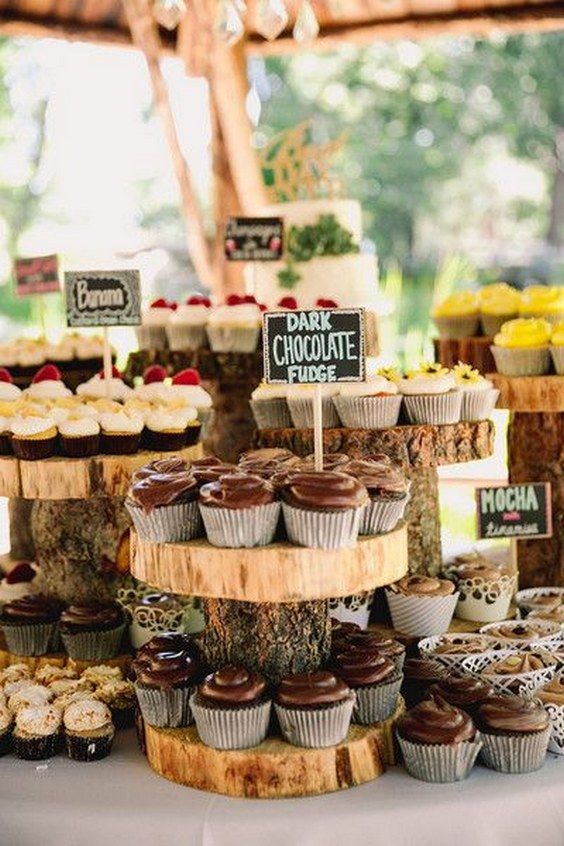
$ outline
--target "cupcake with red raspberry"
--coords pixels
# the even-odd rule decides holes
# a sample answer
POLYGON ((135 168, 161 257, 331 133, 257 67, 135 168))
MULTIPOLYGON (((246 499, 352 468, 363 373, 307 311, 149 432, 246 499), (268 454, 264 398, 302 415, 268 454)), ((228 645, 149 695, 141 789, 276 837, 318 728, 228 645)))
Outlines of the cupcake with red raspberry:
POLYGON ((72 392, 64 385, 61 372, 54 364, 46 364, 37 371, 33 378, 30 386, 23 391, 23 395, 28 398, 38 402, 50 402, 72 396, 72 392))
POLYGON ((125 383, 119 370, 113 365, 110 379, 106 381, 104 370, 101 370, 87 381, 78 385, 76 389, 76 395, 80 397, 87 402, 99 400, 111 400, 117 402, 124 402, 133 395, 133 390, 125 383))
POLYGON ((276 531, 280 513, 280 505, 273 487, 265 480, 257 476, 244 473, 232 473, 222 476, 216 481, 202 486, 199 493, 199 506, 207 536, 210 543, 215 546, 231 548, 264 546, 272 542, 276 531))
POLYGON ((188 406, 196 409, 199 423, 201 424, 201 438, 207 437, 213 423, 212 397, 202 386, 199 372, 193 368, 187 368, 174 375, 170 389, 170 399, 175 400, 180 399, 188 406))
POLYGON ((254 353, 258 347, 262 324, 262 313, 264 306, 258 304, 255 298, 249 295, 245 296, 234 294, 228 297, 225 304, 212 309, 206 329, 211 349, 216 352, 254 353))
POLYGON ((145 310, 142 315, 142 324, 136 327, 136 332, 138 343, 140 349, 157 350, 167 349, 167 328, 169 324, 171 315, 177 309, 177 303, 163 298, 158 298, 151 303, 148 309, 145 310))
POLYGON ((313 748, 334 746, 340 743, 346 738, 350 725, 355 699, 355 694, 344 681, 331 672, 321 671, 285 676, 281 681, 274 700, 276 713, 284 739, 292 745, 313 748))
POLYGON ((166 329, 169 347, 173 350, 194 350, 208 346, 206 329, 210 315, 211 303, 210 299, 200 294, 196 294, 189 297, 184 304, 179 305, 177 309, 171 313, 166 329))
POLYGON ((167 381, 167 372, 164 367, 155 364, 146 368, 143 374, 143 382, 133 389, 133 398, 143 402, 154 403, 168 400, 171 395, 170 385, 167 381))

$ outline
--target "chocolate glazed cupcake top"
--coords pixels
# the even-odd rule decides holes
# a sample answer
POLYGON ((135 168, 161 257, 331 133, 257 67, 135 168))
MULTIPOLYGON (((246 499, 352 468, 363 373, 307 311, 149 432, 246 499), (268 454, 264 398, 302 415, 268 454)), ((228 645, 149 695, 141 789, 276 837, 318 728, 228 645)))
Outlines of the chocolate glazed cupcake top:
POLYGON ((429 744, 451 744, 473 740, 477 732, 470 716, 463 711, 437 696, 435 699, 424 700, 398 719, 396 725, 398 733, 405 740, 416 743, 429 744))
POLYGON ((478 707, 476 722, 480 729, 493 734, 511 732, 523 733, 544 731, 549 723, 549 717, 542 704, 539 700, 508 694, 493 697, 478 707))
MULTIPOLYGON (((323 470, 328 471, 340 471, 345 472, 344 468, 350 463, 350 458, 347 454, 341 453, 327 453, 323 455, 323 470)), ((309 454, 302 459, 299 459, 299 468, 303 471, 313 471, 315 468, 315 454, 309 454)))
POLYGON ((335 674, 345 681, 352 688, 372 685, 391 680, 396 673, 394 662, 380 653, 368 650, 355 650, 336 655, 335 661, 335 674))
POLYGON ((257 703, 263 695, 266 688, 266 680, 261 676, 251 672, 241 666, 227 666, 208 676, 198 689, 198 696, 203 704, 208 704, 212 706, 227 707, 247 706, 257 703))
POLYGON ((150 469, 141 468, 145 472, 135 474, 127 495, 131 501, 142 508, 146 513, 150 513, 154 508, 173 504, 192 501, 197 497, 197 481, 186 463, 178 459, 166 460, 152 462, 152 465, 161 465, 161 467, 150 469))
POLYGON ((71 605, 62 612, 60 620, 62 631, 69 633, 81 631, 102 630, 108 630, 116 628, 124 622, 124 615, 120 605, 109 603, 90 603, 81 605, 77 604, 71 605))
POLYGON ((454 583, 448 580, 416 575, 411 575, 405 577, 390 585, 389 590, 409 596, 444 596, 453 594, 455 589, 454 583))
POLYGON ((61 614, 62 606, 59 602, 49 597, 39 594, 30 594, 4 604, 2 611, 2 620, 7 623, 34 623, 53 622, 59 619, 61 614))
POLYGON ((486 682, 474 677, 461 675, 452 674, 434 684, 429 688, 428 692, 433 698, 437 695, 452 705, 464 708, 469 705, 476 706, 494 695, 494 688, 486 682))
POLYGON ((233 509, 243 509, 272 503, 275 499, 274 489, 269 483, 257 476, 239 472, 219 477, 218 481, 206 484, 200 489, 199 498, 200 504, 206 506, 233 509))
POLYGON ((430 684, 441 680, 445 678, 446 674, 444 667, 437 662, 420 658, 408 658, 405 662, 403 668, 404 679, 407 681, 412 680, 430 684))
POLYGON ((190 465, 180 457, 176 456, 172 456, 167 458, 153 460, 135 470, 132 475, 132 483, 152 475, 155 473, 160 474, 164 474, 185 472, 190 469, 190 465))
POLYGON ((290 708, 316 708, 340 703, 349 699, 351 695, 350 689, 345 682, 328 671, 317 671, 315 672, 291 675, 283 678, 277 691, 276 700, 280 705, 290 708))
POLYGON ((343 471, 355 478, 367 488, 370 496, 391 499, 401 499, 407 494, 409 483, 400 469, 384 463, 368 459, 358 459, 349 462, 343 471))
POLYGON ((203 669, 199 660, 187 652, 188 651, 164 651, 138 657, 133 661, 132 666, 137 682, 147 687, 173 689, 199 683, 203 674, 203 669))
POLYGON ((382 655, 396 657, 405 653, 405 647, 397 641, 391 638, 382 637, 375 632, 359 630, 346 633, 341 637, 339 630, 333 635, 332 646, 333 652, 338 651, 372 650, 376 651, 382 655))
POLYGON ((283 464, 287 461, 296 459, 296 456, 289 449, 272 447, 273 448, 260 448, 246 451, 241 455, 239 463, 241 467, 246 464, 257 460, 262 461, 266 460, 271 461, 275 461, 279 464, 283 464))
POLYGON ((282 496, 287 503, 294 507, 309 510, 325 510, 336 511, 360 508, 368 503, 368 494, 365 487, 351 477, 341 473, 324 471, 320 472, 305 472, 296 474, 282 490, 282 496))
POLYGON ((234 464, 223 462, 216 457, 211 456, 204 458, 194 460, 191 464, 191 469, 199 487, 205 484, 216 481, 223 475, 241 472, 234 464))
POLYGON ((192 657, 196 658, 200 656, 199 646, 194 638, 187 634, 176 632, 164 632, 153 637, 137 650, 136 658, 145 658, 163 652, 186 652, 192 657))
POLYGON ((270 459, 266 458, 262 459, 258 458, 257 459, 242 461, 239 464, 239 471, 253 475, 259 476, 264 479, 270 479, 274 474, 281 473, 291 473, 293 467, 296 472, 296 464, 300 460, 296 458, 282 462, 276 459, 270 459))

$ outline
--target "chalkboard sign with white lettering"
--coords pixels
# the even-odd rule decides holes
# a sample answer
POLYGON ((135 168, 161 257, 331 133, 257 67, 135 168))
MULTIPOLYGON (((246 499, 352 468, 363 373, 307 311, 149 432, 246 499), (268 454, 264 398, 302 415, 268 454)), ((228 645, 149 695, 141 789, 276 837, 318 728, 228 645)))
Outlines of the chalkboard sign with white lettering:
POLYGON ((65 272, 65 286, 67 321, 68 327, 127 325, 140 325, 141 319, 140 276, 139 270, 117 270, 115 271, 95 271, 65 272))
POLYGON ((26 258, 17 258, 14 263, 14 294, 19 297, 35 295, 59 291, 60 286, 59 278, 58 255, 48 255, 26 258))
POLYGON ((515 539, 552 537, 551 483, 544 483, 530 483, 484 488, 478 488, 476 492, 477 506, 477 529, 479 538, 492 538, 507 537, 515 539))
POLYGON ((347 382, 362 381, 365 377, 364 310, 360 308, 339 309, 293 310, 278 312, 266 312, 263 316, 263 336, 265 380, 270 383, 292 384, 299 383, 347 382))
POLYGON ((224 244, 225 256, 228 261, 275 261, 281 258, 283 251, 283 219, 276 217, 234 217, 229 219, 226 227, 224 244))

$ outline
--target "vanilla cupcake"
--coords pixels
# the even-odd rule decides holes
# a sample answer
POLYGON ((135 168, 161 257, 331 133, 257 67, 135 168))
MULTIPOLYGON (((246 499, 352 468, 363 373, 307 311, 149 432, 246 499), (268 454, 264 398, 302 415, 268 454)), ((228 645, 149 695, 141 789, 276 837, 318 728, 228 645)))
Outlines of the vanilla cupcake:
POLYGON ((63 455, 75 458, 80 458, 98 454, 100 447, 100 425, 94 417, 71 413, 65 419, 60 421, 58 425, 61 449, 63 455))
POLYGON ((454 583, 448 580, 416 575, 411 575, 403 578, 389 586, 385 591, 394 628, 403 634, 415 637, 426 637, 445 633, 450 624, 459 596, 454 583))
POLYGON ((552 333, 550 350, 555 370, 557 374, 564 375, 564 322, 560 322, 555 325, 552 333))
POLYGON ((530 285, 522 291, 520 313, 521 317, 541 318, 552 324, 558 323, 564 320, 564 286, 558 286, 530 285))
POLYGON ((13 451, 12 448, 12 419, 16 414, 17 404, 13 402, 0 402, 0 455, 11 455, 13 451))
MULTIPOLYGON (((294 384, 287 387, 287 401, 290 414, 294 427, 299 429, 312 428, 314 415, 313 402, 316 386, 309 384, 294 384)), ((322 387, 322 426, 329 428, 340 426, 340 420, 332 399, 340 392, 338 383, 329 384, 325 383, 322 387)))
POLYGON ((13 379, 9 371, 5 367, 0 367, 0 403, 10 403, 15 402, 21 397, 22 393, 21 389, 13 383, 13 379))
POLYGON ((206 329, 211 349, 215 352, 227 352, 250 353, 257 351, 262 325, 262 314, 261 309, 253 297, 241 297, 237 295, 230 295, 225 304, 212 309, 206 329))
POLYGON ((64 397, 72 396, 72 392, 63 384, 61 373, 55 365, 49 364, 44 366, 34 375, 31 385, 24 392, 25 396, 39 402, 52 401, 64 397))
POLYGON ((459 362, 453 369, 456 384, 462 393, 461 420, 466 421, 475 421, 487 419, 495 407, 499 393, 493 386, 492 382, 488 380, 470 365, 459 362))
POLYGON ((25 707, 19 710, 15 717, 15 727, 13 733, 13 739, 14 751, 17 757, 27 760, 41 760, 52 757, 60 751, 62 745, 61 722, 61 713, 59 709, 48 704, 25 707))
POLYGON ((207 437, 213 423, 212 396, 202 387, 199 371, 193 368, 187 368, 174 375, 170 388, 169 399, 176 400, 180 399, 189 406, 196 409, 201 426, 201 439, 207 437))
POLYGON ((380 375, 376 375, 364 382, 357 382, 340 384, 338 394, 333 397, 333 403, 344 426, 352 428, 360 428, 377 429, 391 427, 397 425, 402 399, 396 383, 380 375))
POLYGON ((133 394, 132 389, 127 386, 123 380, 120 372, 116 367, 112 367, 112 375, 110 380, 108 390, 106 383, 103 370, 85 382, 78 385, 75 393, 86 401, 93 401, 99 399, 110 399, 116 401, 124 401, 133 394))
POLYGON ((185 305, 179 305, 177 309, 171 313, 166 329, 170 350, 195 350, 207 346, 207 336, 206 329, 210 314, 211 301, 202 295, 197 294, 187 298, 185 305))
POLYGON ((432 311, 432 316, 441 338, 462 338, 478 334, 479 324, 479 302, 478 295, 470 291, 459 291, 450 295, 438 304, 432 311))
POLYGON ((404 407, 411 423, 418 424, 451 424, 460 421, 462 402, 462 393, 457 387, 454 373, 448 369, 437 363, 423 363, 419 369, 409 372, 406 377, 400 380, 399 389, 403 396, 404 407))
POLYGON ((176 405, 172 404, 160 404, 156 406, 145 416, 146 442, 149 449, 157 451, 176 451, 181 450, 187 445, 196 443, 200 432, 201 427, 198 421, 196 410, 184 405, 176 405))
POLYGON ((137 413, 128 412, 125 408, 118 411, 101 412, 99 416, 100 432, 100 445, 101 451, 107 454, 130 454, 135 452, 139 449, 144 425, 143 417, 137 413))
POLYGON ((519 291, 506 283, 501 282, 484 286, 478 291, 480 319, 484 335, 493 337, 505 322, 518 317, 521 303, 521 295, 519 291))
POLYGON ((136 333, 139 346, 140 349, 158 350, 167 349, 167 329, 172 313, 176 310, 177 306, 176 302, 168 301, 162 297, 153 301, 147 309, 142 313, 142 324, 136 327, 136 333))
POLYGON ((492 352, 498 371, 507 376, 536 376, 548 373, 551 365, 550 344, 552 327, 550 323, 544 319, 530 318, 518 318, 502 325, 500 332, 494 337, 494 343, 490 348, 492 352))
POLYGON ((110 753, 115 733, 110 710, 106 704, 98 700, 92 698, 78 700, 68 705, 64 712, 63 719, 67 752, 71 759, 79 761, 93 761, 105 758, 110 753))
POLYGON ((34 411, 27 411, 23 409, 11 419, 12 438, 11 442, 13 451, 18 458, 26 460, 36 460, 48 458, 55 454, 57 445, 57 426, 55 420, 47 414, 40 416, 34 411))
POLYGON ((262 382, 251 394, 250 406, 258 429, 277 428, 289 428, 292 424, 290 413, 286 397, 287 391, 287 386, 262 382))
POLYGON ((151 365, 144 371, 142 384, 136 386, 133 390, 133 399, 148 403, 161 402, 168 400, 171 396, 171 387, 167 378, 167 372, 165 368, 159 365, 151 365))

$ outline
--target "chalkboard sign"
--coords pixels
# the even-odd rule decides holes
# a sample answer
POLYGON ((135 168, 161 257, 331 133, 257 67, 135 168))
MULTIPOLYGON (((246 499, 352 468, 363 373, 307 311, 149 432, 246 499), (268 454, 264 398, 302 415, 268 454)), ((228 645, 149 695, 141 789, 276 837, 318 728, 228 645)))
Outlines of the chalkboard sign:
POLYGON ((552 537, 552 516, 550 483, 546 482, 482 488, 476 490, 477 506, 478 538, 489 538, 508 537, 513 539, 526 538, 552 537))
POLYGON ((282 312, 266 312, 263 316, 263 336, 265 380, 270 383, 294 384, 300 383, 348 382, 361 381, 365 379, 364 310, 360 308, 340 309, 295 310, 282 312))
POLYGON ((126 325, 137 325, 141 324, 140 275, 138 270, 117 270, 115 271, 91 271, 65 272, 65 286, 67 321, 68 327, 126 325))
POLYGON ((17 258, 14 263, 14 294, 19 297, 35 295, 58 291, 60 287, 59 278, 58 255, 53 255, 25 258, 17 258))
POLYGON ((229 219, 226 227, 224 244, 225 256, 228 261, 276 261, 282 257, 283 249, 283 219, 276 217, 234 217, 229 219))

